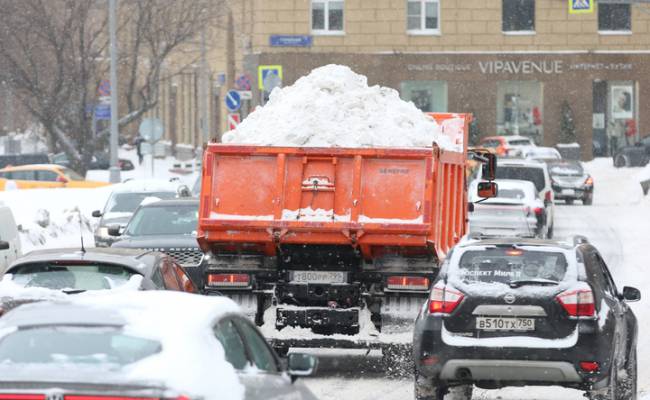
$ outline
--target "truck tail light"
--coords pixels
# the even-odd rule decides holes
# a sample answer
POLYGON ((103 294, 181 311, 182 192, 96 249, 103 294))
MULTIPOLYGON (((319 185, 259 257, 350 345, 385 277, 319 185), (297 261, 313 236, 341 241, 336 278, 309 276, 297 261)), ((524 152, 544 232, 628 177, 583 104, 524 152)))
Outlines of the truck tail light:
POLYGON ((582 317, 595 318, 595 303, 593 293, 589 287, 584 289, 570 290, 563 292, 557 296, 557 299, 569 315, 571 317, 578 318, 582 317))
POLYGON ((386 288, 394 290, 429 290, 429 279, 425 277, 411 276, 391 276, 387 278, 387 282, 386 288))
POLYGON ((250 276, 247 274, 211 274, 213 273, 207 275, 207 285, 213 287, 248 287, 250 284, 250 276))
POLYGON ((444 283, 440 282, 434 286, 431 292, 429 304, 429 312, 433 314, 442 314, 447 315, 452 313, 462 301, 464 299, 464 295, 459 291, 447 287, 444 283))

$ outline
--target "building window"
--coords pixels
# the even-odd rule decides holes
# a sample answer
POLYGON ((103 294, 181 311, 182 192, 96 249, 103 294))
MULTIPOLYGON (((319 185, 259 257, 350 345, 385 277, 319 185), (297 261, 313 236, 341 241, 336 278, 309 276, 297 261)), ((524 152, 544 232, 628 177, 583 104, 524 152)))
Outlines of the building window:
POLYGON ((535 0, 503 0, 502 5, 502 32, 522 32, 526 33, 535 31, 535 0))
POLYGON ((413 34, 423 34, 439 33, 439 26, 440 4, 439 0, 407 0, 407 32, 413 34))
POLYGON ((447 83, 444 81, 406 81, 401 83, 401 96, 404 100, 413 102, 417 108, 424 112, 447 112, 447 83))
POLYGON ((601 32, 627 32, 631 31, 631 13, 630 4, 618 4, 598 3, 598 30, 601 32))
POLYGON ((312 32, 318 34, 338 33, 337 34, 343 33, 344 9, 344 1, 340 0, 312 0, 312 32))
POLYGON ((543 87, 541 82, 535 81, 503 81, 497 83, 497 134, 502 135, 521 135, 531 137, 537 144, 542 143, 543 135, 543 87))

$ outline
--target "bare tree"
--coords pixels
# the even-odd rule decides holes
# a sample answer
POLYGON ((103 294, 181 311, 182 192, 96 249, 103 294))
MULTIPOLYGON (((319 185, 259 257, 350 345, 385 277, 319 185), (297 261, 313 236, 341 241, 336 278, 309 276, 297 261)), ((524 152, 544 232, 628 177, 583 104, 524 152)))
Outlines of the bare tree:
MULTIPOLYGON (((17 97, 44 128, 52 151, 60 150, 65 152, 76 170, 85 173, 95 151, 105 145, 108 128, 93 134, 92 106, 95 102, 99 85, 108 75, 108 18, 106 0, 0 0, 0 75, 0 79, 12 88, 17 97)), ((118 32, 120 52, 118 63, 123 114, 119 120, 120 129, 135 121, 158 104, 160 81, 180 71, 182 64, 176 68, 165 68, 175 52, 188 47, 204 26, 217 26, 221 19, 219 13, 227 8, 226 0, 124 0, 120 3, 118 32)))

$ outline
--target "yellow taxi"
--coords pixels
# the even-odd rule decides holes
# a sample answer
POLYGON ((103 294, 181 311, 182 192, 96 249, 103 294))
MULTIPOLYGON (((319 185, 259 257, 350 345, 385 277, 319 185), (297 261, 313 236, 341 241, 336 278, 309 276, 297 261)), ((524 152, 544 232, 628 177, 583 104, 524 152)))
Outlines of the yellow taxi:
POLYGON ((78 174, 68 168, 54 164, 37 164, 33 165, 11 166, 0 169, 0 190, 19 189, 60 188, 94 188, 108 185, 110 183, 94 181, 88 181, 78 174))

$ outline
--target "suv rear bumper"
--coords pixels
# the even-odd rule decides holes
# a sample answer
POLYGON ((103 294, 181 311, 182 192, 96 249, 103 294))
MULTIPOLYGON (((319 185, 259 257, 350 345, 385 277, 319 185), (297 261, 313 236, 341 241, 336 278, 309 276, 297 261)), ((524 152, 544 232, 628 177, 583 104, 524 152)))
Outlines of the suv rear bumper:
POLYGON ((439 378, 446 381, 471 379, 477 381, 510 381, 543 382, 551 381, 556 382, 573 382, 578 383, 582 381, 574 366, 570 363, 565 361, 532 361, 524 360, 454 359, 446 362, 441 370, 439 378))

